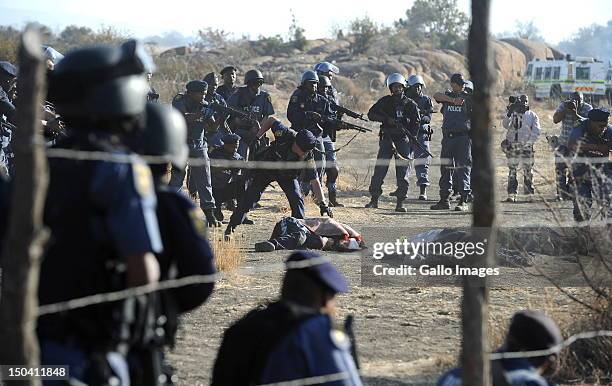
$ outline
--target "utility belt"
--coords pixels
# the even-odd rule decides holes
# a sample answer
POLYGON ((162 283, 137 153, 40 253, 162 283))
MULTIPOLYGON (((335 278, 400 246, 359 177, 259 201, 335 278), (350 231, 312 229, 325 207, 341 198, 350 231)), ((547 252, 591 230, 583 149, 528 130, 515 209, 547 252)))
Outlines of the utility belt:
POLYGON ((467 136, 469 136, 469 132, 467 131, 445 131, 443 130, 442 132, 444 140, 445 139, 449 139, 467 136))

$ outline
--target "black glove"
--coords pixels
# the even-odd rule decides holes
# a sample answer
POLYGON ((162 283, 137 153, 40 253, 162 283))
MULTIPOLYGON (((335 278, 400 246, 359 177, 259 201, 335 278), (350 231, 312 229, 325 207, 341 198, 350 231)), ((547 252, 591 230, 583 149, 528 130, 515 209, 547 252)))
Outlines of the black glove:
POLYGON ((312 111, 306 111, 305 114, 307 118, 316 122, 321 122, 322 117, 321 116, 319 113, 312 111))
POLYGON ((333 213, 331 208, 326 205, 328 204, 324 203, 322 203, 318 206, 320 207, 320 212, 321 216, 327 214, 328 217, 333 218, 333 213))

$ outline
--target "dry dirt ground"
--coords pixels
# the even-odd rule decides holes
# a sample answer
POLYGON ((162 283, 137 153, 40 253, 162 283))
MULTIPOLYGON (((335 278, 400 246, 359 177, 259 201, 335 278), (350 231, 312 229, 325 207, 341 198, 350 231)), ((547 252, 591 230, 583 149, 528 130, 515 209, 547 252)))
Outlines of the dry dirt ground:
MULTIPOLYGON (((326 253, 350 280, 350 292, 337 298, 339 323, 349 314, 355 315, 355 328, 364 383, 370 385, 432 385, 441 372, 455 364, 461 345, 460 287, 413 287, 405 286, 368 288, 360 285, 360 254, 326 253)), ((279 291, 283 268, 282 261, 288 252, 254 253, 253 243, 268 238, 276 221, 289 212, 287 202, 279 188, 268 188, 261 202, 263 208, 252 211, 250 216, 257 224, 238 228, 241 261, 238 269, 228 273, 218 282, 214 293, 206 304, 184 317, 176 348, 168 355, 183 384, 192 385, 209 384, 214 360, 224 329, 254 306, 276 297, 279 291)), ((394 213, 394 199, 387 194, 396 188, 393 166, 389 171, 379 209, 363 209, 369 199, 367 189, 372 170, 367 164, 376 158, 377 138, 375 132, 357 136, 356 140, 338 153, 341 167, 340 199, 347 207, 335 209, 335 218, 351 225, 358 230, 364 227, 411 227, 425 230, 454 226, 470 226, 472 212, 432 211, 428 207, 438 199, 439 166, 431 166, 430 173, 432 185, 426 202, 416 200, 417 190, 413 176, 406 213, 394 213)), ((545 288, 543 283, 530 284, 529 278, 525 281, 519 269, 506 268, 506 272, 515 273, 518 285, 492 289, 490 293, 490 326, 493 348, 500 343, 509 317, 516 311, 526 308, 546 309, 557 318, 576 317, 584 311, 553 288, 545 288)), ((520 226, 533 223, 553 225, 549 204, 566 219, 571 219, 571 203, 545 204, 541 199, 552 199, 554 192, 552 156, 542 135, 537 145, 536 185, 540 198, 536 203, 504 203, 507 176, 505 157, 499 150, 496 154, 497 167, 498 223, 507 226, 520 226)), ((551 133, 559 129, 552 124, 552 105, 541 105, 536 108, 545 132, 551 133)), ((503 105, 498 107, 494 120, 497 144, 501 141, 503 105)), ((434 156, 440 152, 440 133, 436 130, 432 144, 434 156)), ((343 145, 353 134, 348 132, 341 132, 337 144, 343 145)), ((319 216, 317 208, 308 200, 307 215, 319 216)), ((433 128, 440 128, 441 115, 435 114, 433 128)), ((209 237, 220 237, 222 231, 215 231, 209 237)))

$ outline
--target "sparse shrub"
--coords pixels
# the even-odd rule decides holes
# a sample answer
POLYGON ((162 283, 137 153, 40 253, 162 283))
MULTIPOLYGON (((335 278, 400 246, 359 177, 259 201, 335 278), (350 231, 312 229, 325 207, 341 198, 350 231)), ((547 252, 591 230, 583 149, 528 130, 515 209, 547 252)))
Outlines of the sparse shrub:
POLYGON ((366 53, 371 46, 374 39, 379 33, 379 26, 372 20, 367 15, 362 18, 353 20, 350 24, 350 35, 353 35, 354 41, 351 45, 351 51, 356 54, 361 54, 366 53))

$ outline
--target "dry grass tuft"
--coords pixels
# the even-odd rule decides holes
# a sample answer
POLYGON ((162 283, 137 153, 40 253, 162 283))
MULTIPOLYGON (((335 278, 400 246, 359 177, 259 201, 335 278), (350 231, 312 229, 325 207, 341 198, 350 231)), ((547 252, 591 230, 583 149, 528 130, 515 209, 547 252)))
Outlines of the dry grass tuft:
POLYGON ((241 265, 244 260, 244 251, 250 243, 246 236, 238 234, 229 241, 225 241, 223 237, 223 228, 215 228, 209 232, 209 240, 215 256, 215 263, 217 270, 226 273, 236 271, 241 265))

